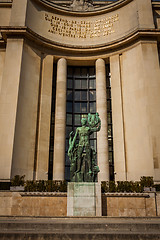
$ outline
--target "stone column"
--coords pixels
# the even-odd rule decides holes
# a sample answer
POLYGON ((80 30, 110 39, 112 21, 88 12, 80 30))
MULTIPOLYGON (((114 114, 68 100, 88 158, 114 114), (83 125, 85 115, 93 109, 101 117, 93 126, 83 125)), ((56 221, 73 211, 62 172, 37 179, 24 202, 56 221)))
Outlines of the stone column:
POLYGON ((55 118, 55 125, 54 146, 54 150, 53 169, 53 179, 56 180, 64 180, 65 162, 65 139, 66 119, 66 92, 67 72, 67 62, 64 58, 60 58, 57 64, 57 72, 56 93, 56 97, 55 118))
POLYGON ((96 62, 96 98, 97 112, 99 113, 101 120, 101 128, 100 132, 97 133, 97 153, 98 165, 100 169, 99 178, 98 176, 98 181, 108 181, 109 179, 109 171, 108 152, 108 140, 107 121, 107 104, 106 85, 106 76, 105 61, 102 59, 98 59, 96 62))
POLYGON ((53 63, 54 57, 50 55, 47 55, 43 60, 42 70, 41 91, 40 100, 39 121, 38 135, 37 154, 37 160, 36 179, 39 180, 43 179, 47 180, 48 178, 48 163, 49 153, 48 148, 49 150, 50 131, 51 105, 52 93, 53 63))

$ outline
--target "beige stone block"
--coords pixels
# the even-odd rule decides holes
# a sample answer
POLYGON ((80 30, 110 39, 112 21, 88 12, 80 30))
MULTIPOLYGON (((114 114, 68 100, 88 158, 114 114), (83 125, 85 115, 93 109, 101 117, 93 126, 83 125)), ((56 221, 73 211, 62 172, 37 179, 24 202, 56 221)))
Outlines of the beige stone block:
MULTIPOLYGON (((125 209, 121 208, 123 209, 118 209, 117 213, 118 211, 118 215, 116 216, 121 217, 125 217, 129 215, 129 211, 130 209, 123 208, 125 209)), ((134 212, 134 211, 133 210, 133 212, 134 212)))
POLYGON ((159 217, 160 215, 160 194, 158 192, 157 197, 157 211, 159 217))
POLYGON ((12 206, 12 197, 8 197, 4 196, 5 197, 1 197, 0 200, 0 204, 1 208, 11 208, 12 206))
POLYGON ((147 56, 144 58, 144 51, 142 54, 143 49, 142 44, 138 44, 138 45, 131 49, 123 53, 121 57, 121 71, 122 81, 123 103, 123 108, 125 131, 125 136, 127 168, 128 176, 127 180, 139 180, 141 176, 153 176, 154 173, 153 168, 153 162, 152 147, 150 139, 150 133, 148 127, 151 115, 149 115, 148 108, 149 101, 147 94, 145 90, 149 83, 149 79, 145 80, 149 77, 146 74, 149 59, 148 50, 151 55, 151 46, 148 46, 147 52, 147 56), (136 67, 136 71, 132 70, 136 67))
POLYGON ((11 211, 11 215, 14 216, 21 216, 22 214, 22 208, 21 207, 13 206, 12 205, 11 211))
POLYGON ((13 193, 11 192, 0 191, 0 198, 3 197, 12 197, 13 193))
POLYGON ((0 208, 0 216, 5 215, 10 216, 11 214, 11 208, 7 207, 3 208, 0 208))
POLYGON ((156 216, 155 200, 155 199, 156 198, 146 198, 146 216, 156 216))
POLYGON ((20 72, 22 57, 23 44, 23 40, 19 39, 18 40, 8 39, 7 44, 3 74, 2 85, 1 83, 0 106, 0 138, 1 154, 0 158, 1 164, 1 168, 0 173, 1 179, 10 179, 11 170, 11 166, 13 150, 14 135, 15 131, 15 126, 17 107, 18 93, 20 77, 20 72), (2 108, 5 104, 6 108, 2 108), (10 107, 9 105, 10 102, 10 107))
POLYGON ((136 198, 134 199, 135 205, 135 207, 139 209, 140 208, 141 209, 145 208, 145 198, 136 198))
POLYGON ((118 200, 118 208, 121 209, 129 208, 128 204, 129 200, 129 199, 124 197, 123 199, 123 197, 119 197, 118 200))
MULTIPOLYGON (((0 51, 0 90, 1 92, 1 87, 3 72, 5 57, 5 50, 6 49, 0 51)), ((0 15, 1 17, 1 12, 0 15)), ((1 23, 1 19, 0 21, 1 23)))
POLYGON ((17 110, 16 123, 16 128, 14 142, 13 161, 12 166, 12 177, 17 174, 21 175, 25 175, 25 179, 33 179, 33 170, 35 154, 36 129, 38 96, 40 73, 40 65, 41 59, 37 53, 25 43, 23 51, 23 58, 21 66, 21 79, 19 89, 18 106, 17 110))
POLYGON ((24 1, 18 0, 14 0, 12 4, 12 9, 11 13, 10 26, 25 26, 26 14, 27 4, 27 0, 22 0, 24 1))
POLYGON ((150 0, 142 1, 144 0, 135 0, 137 1, 137 5, 138 11, 137 11, 139 23, 139 27, 142 28, 154 28, 153 16, 152 9, 152 4, 150 0))
POLYGON ((107 206, 107 216, 114 217, 118 217, 119 216, 119 212, 118 208, 108 208, 107 206))
POLYGON ((113 208, 114 209, 118 209, 118 198, 114 197, 108 197, 107 200, 107 212, 108 210, 108 209, 113 208))
POLYGON ((0 25, 3 26, 9 26, 10 17, 11 13, 11 8, 3 7, 1 8, 0 9, 0 25))
POLYGON ((33 216, 33 211, 34 209, 30 207, 22 207, 21 210, 22 212, 22 216, 33 216))
POLYGON ((131 217, 145 217, 146 215, 146 211, 143 207, 142 209, 140 208, 136 208, 132 209, 128 209, 128 216, 131 217))

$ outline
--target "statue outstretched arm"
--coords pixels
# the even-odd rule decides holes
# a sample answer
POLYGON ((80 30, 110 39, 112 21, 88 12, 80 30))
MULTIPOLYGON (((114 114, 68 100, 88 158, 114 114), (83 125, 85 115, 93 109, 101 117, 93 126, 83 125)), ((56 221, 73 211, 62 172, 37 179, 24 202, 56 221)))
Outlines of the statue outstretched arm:
POLYGON ((101 119, 98 124, 98 126, 91 128, 90 129, 91 132, 96 132, 100 131, 101 127, 101 119))

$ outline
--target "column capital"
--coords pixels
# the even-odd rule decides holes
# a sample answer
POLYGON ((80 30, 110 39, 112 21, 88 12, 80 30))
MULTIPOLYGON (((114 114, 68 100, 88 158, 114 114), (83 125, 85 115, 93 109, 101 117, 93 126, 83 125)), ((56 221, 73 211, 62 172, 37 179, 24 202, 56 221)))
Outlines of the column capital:
POLYGON ((57 62, 57 63, 62 62, 67 63, 67 60, 64 58, 59 58, 57 62))

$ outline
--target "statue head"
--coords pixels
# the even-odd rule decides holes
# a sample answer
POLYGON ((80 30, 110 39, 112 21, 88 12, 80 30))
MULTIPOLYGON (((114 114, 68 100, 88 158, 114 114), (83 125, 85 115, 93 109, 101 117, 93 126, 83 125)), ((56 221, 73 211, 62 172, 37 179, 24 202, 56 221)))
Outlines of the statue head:
POLYGON ((82 118, 81 121, 82 126, 85 126, 87 123, 87 119, 86 118, 82 118))

